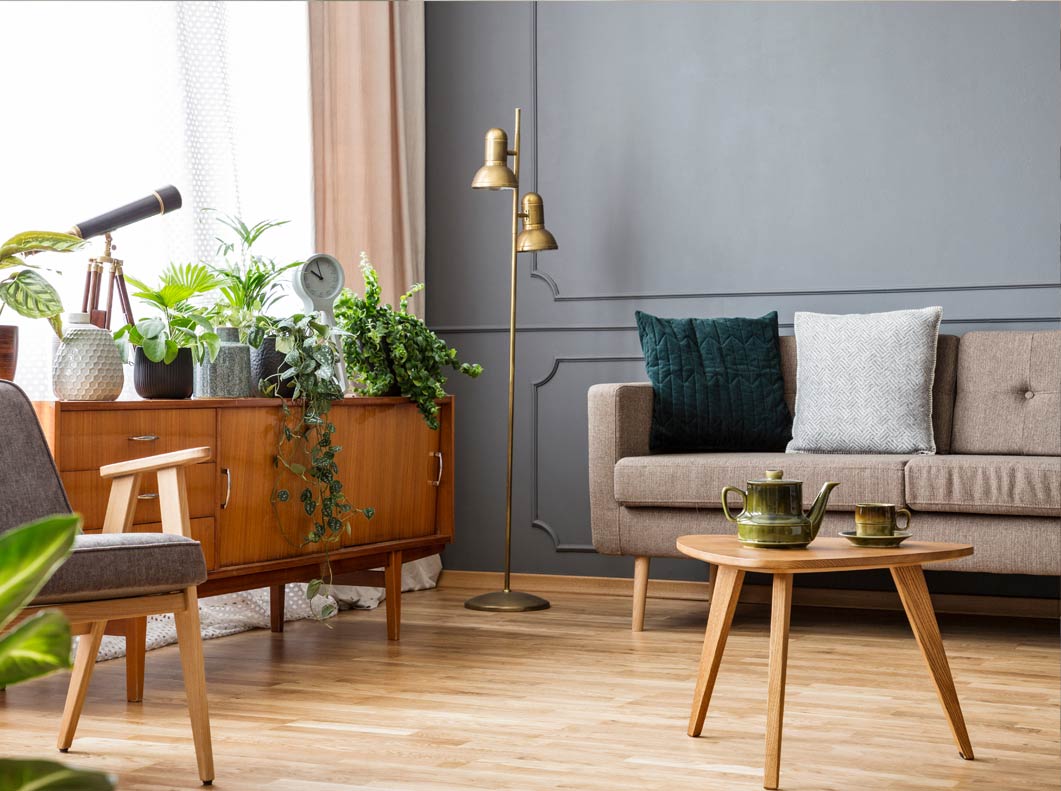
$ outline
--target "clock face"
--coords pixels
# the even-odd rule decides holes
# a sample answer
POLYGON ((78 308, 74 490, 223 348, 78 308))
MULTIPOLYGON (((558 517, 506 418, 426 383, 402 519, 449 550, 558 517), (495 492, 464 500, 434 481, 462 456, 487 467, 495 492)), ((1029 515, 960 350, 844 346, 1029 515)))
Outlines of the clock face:
POLYGON ((307 297, 314 302, 333 302, 342 289, 344 282, 344 276, 341 265, 335 258, 325 254, 317 254, 310 257, 298 271, 297 277, 302 290, 307 297))

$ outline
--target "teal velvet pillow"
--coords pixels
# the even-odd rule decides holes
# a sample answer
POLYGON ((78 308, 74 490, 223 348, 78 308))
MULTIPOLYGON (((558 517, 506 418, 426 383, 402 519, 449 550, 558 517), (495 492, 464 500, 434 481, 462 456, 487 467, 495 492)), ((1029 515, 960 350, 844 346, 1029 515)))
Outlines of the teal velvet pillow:
POLYGON ((638 311, 636 318, 648 376, 653 385, 654 397, 650 450, 667 452, 738 451, 783 451, 791 436, 792 419, 785 401, 778 338, 777 312, 772 312, 760 318, 666 319, 638 311))

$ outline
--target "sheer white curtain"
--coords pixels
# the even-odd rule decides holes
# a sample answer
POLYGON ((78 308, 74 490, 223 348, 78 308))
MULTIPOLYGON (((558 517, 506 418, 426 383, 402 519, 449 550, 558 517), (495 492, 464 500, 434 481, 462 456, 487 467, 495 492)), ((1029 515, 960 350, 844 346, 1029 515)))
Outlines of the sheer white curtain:
MULTIPOLYGON (((135 278, 150 279, 169 262, 211 258, 214 253, 216 225, 202 210, 210 207, 254 221, 268 218, 292 221, 263 238, 263 252, 280 260, 296 260, 313 251, 313 217, 307 14, 304 2, 0 2, 0 30, 4 31, 5 74, 0 83, 0 102, 6 119, 0 139, 0 239, 27 229, 65 230, 75 223, 145 195, 163 184, 174 183, 183 194, 184 208, 171 215, 151 219, 115 232, 116 254, 135 278)), ((51 336, 45 321, 26 321, 7 310, 1 321, 21 324, 20 360, 16 379, 33 398, 50 398, 51 336)), ((62 274, 50 274, 70 311, 79 309, 86 259, 102 250, 98 239, 85 252, 37 258, 40 264, 59 268, 62 274)))

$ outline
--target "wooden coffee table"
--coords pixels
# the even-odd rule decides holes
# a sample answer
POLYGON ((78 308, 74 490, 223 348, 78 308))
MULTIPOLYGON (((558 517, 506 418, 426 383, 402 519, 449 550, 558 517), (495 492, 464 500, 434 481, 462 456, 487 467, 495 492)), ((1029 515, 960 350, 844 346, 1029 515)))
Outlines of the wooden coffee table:
POLYGON ((756 549, 743 547, 734 536, 695 536, 679 537, 676 545, 683 554, 718 566, 687 734, 694 737, 701 733, 745 573, 749 571, 773 574, 764 789, 778 788, 789 627, 794 574, 884 568, 890 569, 913 631, 929 669, 962 759, 973 760, 973 752, 958 700, 921 564, 969 556, 974 552, 971 545, 907 541, 897 548, 858 548, 841 538, 820 538, 804 549, 756 549))

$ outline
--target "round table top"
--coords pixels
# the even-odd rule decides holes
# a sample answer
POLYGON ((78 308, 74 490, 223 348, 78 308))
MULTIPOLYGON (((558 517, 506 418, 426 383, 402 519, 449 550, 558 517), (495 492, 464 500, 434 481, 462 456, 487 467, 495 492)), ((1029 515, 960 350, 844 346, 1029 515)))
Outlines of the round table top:
POLYGON ((922 564, 958 558, 973 554, 973 547, 969 545, 906 540, 897 548, 864 548, 855 546, 843 538, 818 538, 807 547, 787 549, 750 548, 740 544, 735 535, 688 535, 677 538, 677 547, 683 554, 709 563, 755 571, 770 572, 802 573, 881 568, 922 564))

